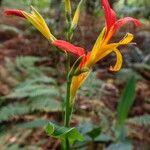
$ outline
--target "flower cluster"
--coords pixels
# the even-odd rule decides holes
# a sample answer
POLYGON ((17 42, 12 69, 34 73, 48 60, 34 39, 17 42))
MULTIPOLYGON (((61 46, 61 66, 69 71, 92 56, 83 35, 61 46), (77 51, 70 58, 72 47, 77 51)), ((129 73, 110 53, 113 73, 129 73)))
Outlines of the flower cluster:
MULTIPOLYGON (((113 36, 119 29, 121 27, 125 24, 129 22, 133 22, 136 26, 140 26, 141 24, 139 20, 130 17, 126 17, 122 19, 117 20, 116 13, 110 7, 108 0, 102 0, 102 5, 105 15, 105 24, 106 24, 102 31, 98 37, 92 49, 92 50, 87 53, 86 52, 83 48, 79 47, 76 46, 66 41, 57 39, 53 36, 48 27, 45 21, 41 15, 39 14, 35 8, 31 7, 32 9, 31 14, 21 10, 12 9, 8 9, 3 12, 8 15, 13 15, 25 18, 26 19, 42 33, 51 44, 57 47, 65 52, 71 53, 76 56, 78 57, 82 57, 82 59, 79 65, 76 69, 79 70, 87 70, 85 71, 81 72, 73 76, 71 83, 71 91, 70 89, 71 96, 71 100, 73 100, 75 96, 78 89, 86 79, 90 72, 92 66, 103 58, 110 54, 112 52, 116 54, 116 63, 114 66, 110 66, 109 70, 114 71, 119 71, 122 65, 122 55, 119 50, 118 48, 120 45, 124 45, 128 44, 133 40, 133 36, 131 33, 127 33, 124 37, 123 39, 118 42, 114 43, 110 43, 110 41, 113 36)), ((80 12, 81 4, 82 0, 81 0, 75 13, 72 23, 73 26, 76 26, 78 21, 80 12)), ((66 0, 65 2, 66 10, 67 10, 69 14, 71 10, 70 1, 66 0)))

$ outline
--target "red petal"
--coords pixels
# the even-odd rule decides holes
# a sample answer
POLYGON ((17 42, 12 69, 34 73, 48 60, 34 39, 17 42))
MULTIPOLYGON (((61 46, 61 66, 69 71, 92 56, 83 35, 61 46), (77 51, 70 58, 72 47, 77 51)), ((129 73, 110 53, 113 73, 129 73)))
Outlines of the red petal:
POLYGON ((102 0, 102 5, 104 10, 105 16, 105 18, 108 31, 109 30, 111 26, 115 23, 116 19, 116 14, 112 8, 111 10, 108 0, 102 0))
POLYGON ((131 17, 126 17, 117 21, 116 22, 114 25, 114 32, 115 32, 121 27, 126 24, 130 22, 132 22, 136 25, 134 26, 138 26, 137 27, 141 25, 141 22, 138 20, 131 17))
POLYGON ((25 18, 25 17, 22 12, 22 10, 12 9, 8 9, 4 10, 4 13, 7 15, 13 15, 25 18))
POLYGON ((85 50, 83 48, 75 46, 72 44, 68 42, 61 40, 54 40, 56 41, 52 42, 53 45, 59 48, 71 53, 77 56, 81 56, 85 54, 85 50))

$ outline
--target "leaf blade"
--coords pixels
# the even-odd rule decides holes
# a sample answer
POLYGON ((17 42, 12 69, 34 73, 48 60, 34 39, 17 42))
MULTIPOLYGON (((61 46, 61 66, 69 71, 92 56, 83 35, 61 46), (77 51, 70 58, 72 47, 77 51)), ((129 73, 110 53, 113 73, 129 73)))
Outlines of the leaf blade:
POLYGON ((131 109, 131 107, 134 101, 136 92, 135 93, 136 83, 136 79, 132 74, 129 78, 129 79, 122 95, 119 102, 117 109, 117 117, 118 125, 121 126, 123 125, 126 119, 130 109, 131 109))

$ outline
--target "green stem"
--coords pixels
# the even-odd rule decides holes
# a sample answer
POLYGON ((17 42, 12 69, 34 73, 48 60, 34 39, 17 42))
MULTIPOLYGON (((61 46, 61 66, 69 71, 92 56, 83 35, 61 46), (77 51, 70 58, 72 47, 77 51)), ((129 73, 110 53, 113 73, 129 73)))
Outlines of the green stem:
MULTIPOLYGON (((67 83, 67 88, 66 86, 67 92, 66 90, 65 105, 65 113, 64 126, 66 127, 70 127, 70 121, 73 107, 70 103, 70 92, 72 77, 69 76, 70 68, 70 55, 69 53, 67 54, 66 67, 67 83)), ((69 42, 71 41, 71 36, 70 32, 71 24, 71 13, 68 17, 67 15, 66 13, 66 18, 68 26, 67 35, 66 33, 67 37, 66 37, 69 42)), ((68 139, 67 137, 63 143, 62 141, 63 147, 63 149, 66 150, 70 150, 70 144, 68 139)))
MULTIPOLYGON (((72 111, 72 105, 70 105, 70 94, 71 82, 72 78, 70 77, 69 76, 69 72, 67 69, 68 74, 67 72, 67 88, 65 102, 65 116, 64 125, 65 127, 69 127, 70 126, 70 122, 72 111)), ((66 138, 65 141, 65 150, 69 150, 70 148, 70 144, 68 138, 66 138)), ((70 66, 69 67, 70 69, 70 66)))
POLYGON ((67 80, 67 89, 65 103, 66 101, 65 114, 65 122, 64 123, 65 127, 69 127, 70 119, 72 111, 72 106, 70 104, 70 94, 71 80, 69 77, 67 80))

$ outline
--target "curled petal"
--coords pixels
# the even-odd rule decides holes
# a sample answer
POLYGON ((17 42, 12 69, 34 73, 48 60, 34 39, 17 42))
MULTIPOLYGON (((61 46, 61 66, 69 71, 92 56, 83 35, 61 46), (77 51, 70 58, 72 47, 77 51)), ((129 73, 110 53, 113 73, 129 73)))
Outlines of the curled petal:
POLYGON ((139 27, 141 24, 142 23, 138 20, 131 17, 126 17, 124 18, 119 20, 115 22, 113 29, 114 30, 113 33, 114 33, 119 29, 121 29, 119 28, 126 24, 130 22, 132 22, 136 25, 135 26, 139 27))
POLYGON ((119 42, 117 46, 122 45, 128 44, 132 41, 134 37, 133 34, 129 33, 127 33, 123 39, 119 42))
POLYGON ((102 0, 102 5, 104 10, 106 22, 107 28, 108 31, 111 27, 116 21, 116 12, 115 14, 114 10, 111 9, 109 4, 108 0, 102 0))
POLYGON ((26 17, 23 15, 23 11, 22 10, 14 9, 6 9, 5 11, 4 9, 4 14, 8 15, 12 15, 24 18, 26 17))
POLYGON ((106 52, 106 49, 112 49, 116 48, 121 45, 125 45, 130 43, 133 39, 134 38, 133 34, 129 33, 128 33, 123 37, 124 38, 117 43, 115 43, 107 44, 104 48, 106 52))
POLYGON ((116 55, 116 63, 114 67, 110 66, 109 70, 112 71, 119 71, 122 65, 123 60, 122 55, 118 49, 114 49, 113 53, 114 51, 116 55))
POLYGON ((61 40, 54 40, 56 41, 52 42, 53 45, 59 48, 64 50, 65 51, 73 54, 79 57, 80 56, 86 55, 85 54, 85 50, 83 48, 75 46, 72 44, 68 42, 61 40))

